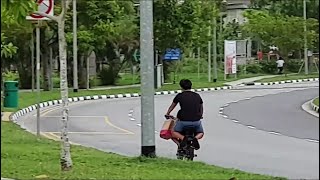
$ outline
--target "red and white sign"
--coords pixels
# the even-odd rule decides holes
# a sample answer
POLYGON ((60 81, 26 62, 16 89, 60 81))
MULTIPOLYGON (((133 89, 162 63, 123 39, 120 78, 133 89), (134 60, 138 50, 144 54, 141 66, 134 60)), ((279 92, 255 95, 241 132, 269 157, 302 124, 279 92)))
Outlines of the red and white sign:
POLYGON ((225 46, 224 51, 225 59, 224 57, 225 63, 225 74, 236 74, 237 70, 236 61, 236 41, 231 41, 225 40, 225 46))
MULTIPOLYGON (((54 14, 54 0, 36 0, 36 1, 38 5, 38 12, 40 12, 53 16, 54 14)), ((31 15, 26 17, 27 20, 51 20, 48 18, 44 17, 37 14, 31 14, 31 15)))

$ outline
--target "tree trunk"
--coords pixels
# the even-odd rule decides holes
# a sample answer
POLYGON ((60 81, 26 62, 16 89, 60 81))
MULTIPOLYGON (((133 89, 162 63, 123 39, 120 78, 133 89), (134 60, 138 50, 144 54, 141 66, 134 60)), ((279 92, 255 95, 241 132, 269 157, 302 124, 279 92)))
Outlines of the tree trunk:
POLYGON ((48 67, 49 69, 48 63, 49 65, 49 55, 48 42, 46 38, 46 28, 41 28, 40 38, 41 40, 41 56, 42 74, 42 87, 44 90, 45 91, 49 91, 49 71, 48 67))
POLYGON ((86 68, 86 61, 88 57, 87 55, 81 54, 78 62, 78 70, 79 68, 78 74, 78 78, 79 88, 81 89, 85 89, 86 87, 86 77, 87 79, 86 71, 87 73, 86 68))
POLYGON ((30 51, 27 45, 28 44, 22 43, 18 45, 19 50, 19 54, 15 57, 16 59, 16 64, 19 76, 19 85, 21 89, 31 89, 32 87, 31 88, 32 80, 31 82, 32 76, 31 77, 32 72, 30 66, 30 51))
POLYGON ((68 113, 68 93, 67 72, 67 47, 65 36, 65 16, 62 15, 61 19, 58 20, 58 28, 59 46, 60 68, 60 87, 62 103, 62 116, 61 123, 62 121, 61 134, 61 147, 62 145, 60 161, 61 165, 61 169, 64 171, 69 171, 72 167, 72 162, 70 150, 70 143, 68 137, 68 122, 69 118, 68 113))

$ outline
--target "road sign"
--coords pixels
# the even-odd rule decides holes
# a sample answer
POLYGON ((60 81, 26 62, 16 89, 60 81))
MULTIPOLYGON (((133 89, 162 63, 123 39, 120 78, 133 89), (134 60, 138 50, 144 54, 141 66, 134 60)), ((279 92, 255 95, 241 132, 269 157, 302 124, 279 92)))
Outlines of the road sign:
POLYGON ((225 74, 235 74, 236 72, 236 53, 237 55, 236 48, 236 41, 229 41, 225 40, 225 70, 225 74))
POLYGON ((139 62, 140 60, 140 52, 137 48, 134 52, 133 57, 136 62, 139 62))
MULTIPOLYGON (((36 1, 38 5, 38 11, 52 16, 54 15, 53 10, 54 12, 54 0, 36 0, 36 1)), ((27 20, 49 20, 51 19, 35 14, 31 14, 31 15, 26 17, 27 20)))
POLYGON ((167 61, 171 61, 180 60, 181 58, 181 51, 178 47, 177 49, 167 49, 165 54, 164 56, 164 60, 167 61))

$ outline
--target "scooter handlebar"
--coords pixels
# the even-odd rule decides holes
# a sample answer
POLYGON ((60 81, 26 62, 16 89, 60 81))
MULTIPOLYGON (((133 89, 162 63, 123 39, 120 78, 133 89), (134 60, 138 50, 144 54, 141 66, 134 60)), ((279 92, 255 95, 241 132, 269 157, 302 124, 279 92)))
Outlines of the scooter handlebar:
POLYGON ((174 119, 174 116, 170 115, 165 115, 165 118, 168 119, 174 119))

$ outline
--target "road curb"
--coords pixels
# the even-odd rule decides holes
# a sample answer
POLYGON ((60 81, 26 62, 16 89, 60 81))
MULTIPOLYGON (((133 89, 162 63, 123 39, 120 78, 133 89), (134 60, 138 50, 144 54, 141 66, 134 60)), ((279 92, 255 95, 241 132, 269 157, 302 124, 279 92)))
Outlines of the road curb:
MULTIPOLYGON (((126 94, 104 95, 96 95, 88 96, 76 97, 68 98, 69 102, 74 102, 91 100, 108 99, 130 98, 135 97, 139 97, 142 95, 138 93, 126 93, 126 94)), ((20 110, 10 115, 10 120, 14 122, 16 122, 18 119, 20 117, 35 110, 36 110, 36 105, 34 104, 20 110)), ((310 81, 319 81, 319 78, 310 78, 306 79, 290 80, 277 82, 259 83, 253 83, 254 86, 282 84, 289 83, 296 83, 310 81)), ((204 88, 192 89, 192 91, 198 92, 215 91, 232 89, 236 86, 221 86, 223 87, 204 88)), ((62 100, 61 99, 59 100, 54 100, 43 102, 39 104, 40 108, 47 107, 49 106, 62 104, 62 100)), ((170 91, 161 91, 155 92, 155 96, 161 95, 165 95, 176 94, 182 92, 181 90, 172 90, 170 91)), ((243 84, 247 84, 249 83, 245 83, 243 84)))
POLYGON ((310 103, 310 104, 312 108, 312 110, 313 110, 318 113, 319 113, 319 106, 315 105, 313 102, 316 98, 319 98, 317 97, 313 99, 312 99, 310 103))
MULTIPOLYGON (((142 95, 138 93, 128 93, 126 94, 105 95, 99 95, 85 96, 68 98, 69 103, 70 102, 75 102, 92 100, 107 99, 131 98, 135 97, 139 97, 142 95)), ((11 114, 10 119, 11 121, 16 122, 17 122, 18 118, 37 109, 35 104, 34 104, 20 110, 16 112, 11 114)), ((234 87, 230 86, 221 86, 223 87, 204 88, 192 89, 192 91, 197 92, 215 91, 232 89, 234 87)), ((40 108, 56 105, 62 104, 62 100, 58 100, 54 100, 43 102, 39 104, 40 108)), ((176 94, 182 92, 181 90, 172 90, 170 91, 163 91, 155 92, 156 97, 157 96, 161 95, 165 95, 176 94)))
POLYGON ((268 82, 262 83, 264 82, 254 82, 242 83, 242 85, 251 86, 267 85, 275 85, 279 84, 294 83, 306 82, 313 81, 319 81, 319 78, 308 78, 304 79, 290 80, 282 81, 268 82))

